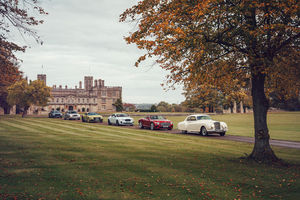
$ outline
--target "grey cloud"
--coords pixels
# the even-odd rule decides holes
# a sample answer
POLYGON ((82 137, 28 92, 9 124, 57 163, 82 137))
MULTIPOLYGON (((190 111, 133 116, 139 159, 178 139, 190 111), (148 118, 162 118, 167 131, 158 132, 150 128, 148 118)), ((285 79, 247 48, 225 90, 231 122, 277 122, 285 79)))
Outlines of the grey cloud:
POLYGON ((21 68, 30 79, 35 79, 37 74, 42 72, 47 74, 47 81, 48 85, 68 85, 73 88, 86 75, 92 75, 96 78, 104 79, 107 85, 117 85, 123 87, 123 101, 135 103, 156 103, 162 100, 172 103, 177 103, 183 101, 182 88, 178 86, 178 90, 165 92, 160 85, 165 79, 166 72, 157 65, 152 66, 153 61, 144 62, 139 68, 134 67, 134 62, 144 53, 133 45, 127 45, 123 38, 128 32, 132 31, 133 25, 125 23, 119 23, 119 15, 126 9, 137 3, 137 0, 88 0, 84 1, 76 0, 45 0, 41 5, 49 12, 48 16, 44 17, 45 23, 36 29, 44 42, 43 46, 37 45, 29 39, 24 43, 29 43, 32 47, 23 54, 19 53, 18 56, 24 61, 21 68))

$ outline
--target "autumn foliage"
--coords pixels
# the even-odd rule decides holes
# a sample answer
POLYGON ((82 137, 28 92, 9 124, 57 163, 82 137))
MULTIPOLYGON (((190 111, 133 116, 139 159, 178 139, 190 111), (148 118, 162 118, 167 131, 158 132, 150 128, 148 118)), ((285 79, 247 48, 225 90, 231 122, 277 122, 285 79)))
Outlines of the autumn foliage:
POLYGON ((14 53, 19 51, 24 52, 26 48, 25 46, 22 46, 13 41, 12 35, 16 33, 20 33, 24 38, 24 35, 28 35, 32 37, 37 41, 40 42, 39 37, 35 31, 31 27, 43 23, 43 20, 38 20, 33 16, 35 12, 42 15, 47 14, 38 4, 38 0, 1 0, 0 3, 0 69, 0 106, 5 109, 5 113, 9 113, 9 108, 8 104, 6 100, 7 94, 7 87, 11 85, 17 81, 21 79, 22 74, 19 69, 19 65, 20 61, 16 57, 14 53))
POLYGON ((28 84, 29 83, 25 80, 21 80, 16 82, 8 88, 8 94, 7 98, 8 102, 11 106, 16 105, 23 110, 23 118, 27 113, 28 108, 33 105, 40 106, 46 106, 49 98, 50 96, 50 87, 47 87, 43 81, 38 80, 32 81, 28 84))
POLYGON ((154 57, 159 65, 170 72, 168 79, 168 84, 183 83, 186 88, 191 91, 204 87, 212 87, 226 95, 238 90, 249 84, 253 100, 255 135, 255 146, 249 158, 259 161, 278 161, 269 144, 269 133, 266 118, 269 106, 268 93, 276 91, 279 95, 290 96, 298 96, 300 91, 299 46, 300 29, 299 16, 299 1, 293 0, 254 0, 205 0, 201 1, 181 0, 143 0, 133 7, 126 10, 120 17, 121 22, 128 21, 137 23, 137 29, 124 39, 129 43, 135 43, 138 48, 146 50, 146 54, 141 56, 134 65, 138 66, 143 60, 154 57))

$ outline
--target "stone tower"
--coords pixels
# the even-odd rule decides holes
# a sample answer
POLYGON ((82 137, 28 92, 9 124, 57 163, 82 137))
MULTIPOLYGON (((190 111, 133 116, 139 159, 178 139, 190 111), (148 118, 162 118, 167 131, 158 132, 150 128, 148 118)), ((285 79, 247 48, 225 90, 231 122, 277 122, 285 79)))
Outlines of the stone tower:
POLYGON ((85 90, 91 90, 93 86, 93 77, 91 76, 85 76, 84 79, 84 86, 85 90))
POLYGON ((46 74, 38 74, 37 76, 37 80, 43 81, 45 84, 46 86, 46 74))

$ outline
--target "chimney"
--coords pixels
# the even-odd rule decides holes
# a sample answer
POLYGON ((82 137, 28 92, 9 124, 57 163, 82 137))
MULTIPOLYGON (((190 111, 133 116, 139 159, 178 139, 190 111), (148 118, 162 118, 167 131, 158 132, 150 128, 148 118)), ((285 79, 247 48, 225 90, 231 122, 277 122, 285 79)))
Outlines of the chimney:
POLYGON ((82 89, 82 81, 79 81, 79 89, 82 89))
POLYGON ((76 91, 77 90, 77 86, 75 86, 76 91))
POLYGON ((62 85, 59 85, 59 89, 62 89, 62 85))
POLYGON ((94 80, 94 86, 96 89, 98 85, 97 82, 98 84, 97 80, 94 80))
POLYGON ((67 85, 65 85, 65 89, 67 89, 67 85))

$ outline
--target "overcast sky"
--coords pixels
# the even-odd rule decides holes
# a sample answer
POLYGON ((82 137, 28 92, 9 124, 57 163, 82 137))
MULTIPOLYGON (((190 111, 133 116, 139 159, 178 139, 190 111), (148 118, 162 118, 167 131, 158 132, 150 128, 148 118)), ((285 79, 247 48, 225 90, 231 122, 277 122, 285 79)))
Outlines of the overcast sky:
POLYGON ((165 91, 160 84, 164 83, 167 72, 163 70, 157 65, 153 65, 152 61, 144 64, 137 68, 133 65, 138 57, 144 52, 136 48, 134 44, 128 45, 123 39, 129 32, 134 30, 135 24, 125 23, 119 23, 119 15, 125 10, 136 4, 138 0, 44 0, 41 5, 50 14, 44 18, 45 23, 35 28, 43 41, 43 46, 39 45, 30 39, 17 39, 23 43, 30 46, 25 53, 18 53, 18 57, 22 59, 21 70, 32 80, 36 79, 37 74, 43 73, 47 75, 47 85, 51 86, 55 84, 74 88, 79 81, 83 81, 85 75, 89 75, 95 78, 104 80, 107 86, 123 86, 123 102, 134 103, 157 103, 163 100, 172 103, 181 103, 184 99, 182 92, 181 86, 176 86, 176 90, 165 91))

